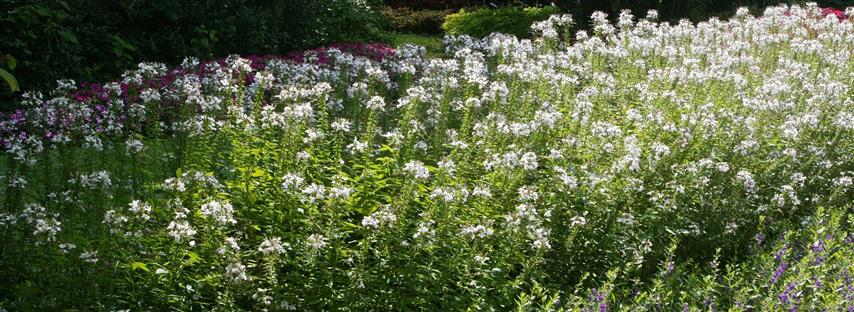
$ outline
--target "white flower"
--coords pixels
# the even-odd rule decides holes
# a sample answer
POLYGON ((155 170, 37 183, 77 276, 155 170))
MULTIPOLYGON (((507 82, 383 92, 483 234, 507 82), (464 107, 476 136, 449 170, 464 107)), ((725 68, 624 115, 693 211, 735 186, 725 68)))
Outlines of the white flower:
POLYGON ((300 176, 296 174, 292 173, 287 173, 289 174, 284 175, 282 179, 283 181, 281 185, 282 189, 286 191, 291 191, 297 189, 303 185, 304 179, 300 176))
POLYGON ((367 149, 368 145, 367 143, 359 141, 358 139, 354 138, 353 142, 347 146, 348 151, 352 154, 355 154, 363 152, 367 149))
POLYGON ((426 179, 430 177, 430 174, 428 170, 421 161, 413 160, 415 161, 410 161, 406 163, 403 170, 411 174, 416 178, 421 179, 426 179))
POLYGON ((204 216, 212 218, 221 225, 236 224, 236 220, 234 219, 233 214, 234 210, 231 204, 227 202, 223 202, 216 200, 211 200, 211 201, 202 205, 200 209, 201 212, 204 216))
POLYGON ((376 228, 374 229, 379 228, 380 224, 379 220, 372 216, 364 216, 361 222, 362 226, 367 227, 376 228))
POLYGON ((164 181, 164 186, 163 184, 164 189, 170 190, 178 192, 182 192, 186 191, 186 186, 184 182, 180 179, 178 178, 169 178, 164 181))
POLYGON ((439 187, 440 188, 436 188, 431 192, 430 197, 430 199, 436 200, 437 199, 441 200, 442 202, 449 203, 453 201, 454 199, 454 191, 451 189, 439 187))
POLYGON ((352 123, 348 120, 342 118, 338 118, 331 124, 331 128, 338 131, 345 132, 350 132, 352 123))
POLYGON ((109 210, 104 214, 103 223, 111 225, 118 225, 124 223, 128 221, 128 218, 124 216, 120 215, 114 210, 109 210))
POLYGON ((432 229, 431 228, 435 222, 431 220, 427 220, 429 221, 423 221, 419 222, 418 227, 417 225, 416 233, 413 234, 413 238, 417 239, 423 237, 432 237, 433 233, 432 229))
POLYGON ((273 237, 271 238, 267 238, 262 242, 258 248, 258 251, 265 255, 278 254, 285 254, 285 247, 282 245, 280 237, 273 237))
POLYGON ((374 110, 380 110, 380 111, 384 110, 385 104, 385 102, 383 98, 379 96, 373 96, 366 104, 366 108, 374 110))
POLYGON ((76 248, 76 245, 72 243, 62 243, 58 245, 59 248, 61 253, 66 254, 70 253, 71 251, 72 250, 76 248))
POLYGON ((840 177, 834 180, 834 185, 844 188, 848 188, 854 185, 854 179, 851 178, 853 177, 845 176, 844 177, 840 177))
POLYGON ((488 187, 482 186, 477 186, 475 187, 474 187, 471 193, 472 196, 484 198, 491 198, 492 194, 488 187))
POLYGON ((669 155, 671 152, 670 148, 666 145, 659 142, 655 142, 652 147, 653 151, 654 154, 656 158, 660 158, 669 155))
POLYGON ((490 236, 494 233, 493 229, 492 229, 487 226, 482 225, 478 225, 470 226, 462 228, 461 234, 469 239, 480 238, 485 238, 490 236))
POLYGON ((656 10, 648 10, 646 15, 646 19, 650 21, 655 21, 657 20, 659 16, 659 12, 656 10))
MULTIPOLYGON (((323 137, 324 137, 324 133, 318 130, 314 129, 309 129, 305 131, 306 135, 304 139, 303 138, 303 143, 310 143, 314 141, 323 137)), ((349 130, 349 123, 346 124, 347 130, 349 130)), ((345 125, 339 125, 339 127, 343 127, 345 125)))
POLYGON ((327 243, 326 239, 323 235, 319 234, 312 234, 307 238, 307 242, 308 246, 314 249, 322 249, 326 247, 327 243))
POLYGON ((532 244, 534 248, 539 249, 550 249, 551 247, 549 239, 550 231, 547 229, 541 227, 537 227, 532 229, 531 234, 533 236, 533 240, 532 244))
POLYGON ((314 203, 318 200, 323 200, 326 196, 326 189, 323 185, 312 183, 304 188, 301 193, 302 193, 302 200, 306 202, 314 203))
POLYGON ((161 98, 161 94, 155 89, 147 88, 149 89, 144 89, 140 94, 140 99, 146 104, 153 102, 160 101, 161 98))
POLYGON ((453 160, 449 159, 444 161, 439 161, 437 164, 439 168, 446 172, 450 175, 453 175, 456 169, 456 166, 453 160))
POLYGON ((539 194, 534 186, 524 186, 520 187, 517 191, 519 196, 519 200, 523 202, 533 202, 538 200, 539 198, 539 194))
POLYGON ((134 138, 128 138, 126 142, 126 150, 128 155, 131 156, 139 153, 144 149, 144 145, 141 141, 134 138))
POLYGON ((167 235, 174 239, 176 243, 180 244, 184 242, 189 242, 191 246, 196 245, 192 240, 193 236, 197 233, 195 229, 194 230, 187 220, 173 220, 167 227, 167 235))
POLYGON ((587 224, 587 220, 585 217, 578 215, 576 215, 570 219, 571 223, 571 226, 584 226, 587 224))
POLYGON ((525 169, 528 170, 534 170, 538 167, 537 156, 532 152, 525 152, 519 160, 520 165, 525 169))
POLYGON ((88 263, 92 263, 93 264, 98 262, 99 260, 97 257, 98 252, 96 251, 84 251, 79 257, 79 258, 88 263))
POLYGON ((750 193, 754 193, 756 190, 756 184, 751 173, 745 170, 740 170, 736 175, 737 179, 741 181, 746 192, 750 193))
POLYGON ((386 224, 392 225, 393 223, 397 221, 397 216, 393 213, 389 207, 384 207, 374 212, 374 213, 369 216, 365 216, 362 220, 361 224, 365 227, 373 228, 375 229, 380 227, 381 225, 386 224))
POLYGON ((221 246, 217 249, 217 253, 221 255, 225 255, 229 250, 235 252, 237 252, 241 250, 241 249, 236 238, 232 237, 226 237, 224 240, 223 245, 221 246))
POLYGON ((565 169, 561 167, 556 166, 552 169, 557 173, 559 179, 561 180, 568 190, 575 190, 578 186, 578 181, 576 177, 569 175, 565 169))
POLYGON ((139 214, 141 218, 145 220, 149 220, 150 218, 149 214, 151 213, 152 207, 148 203, 142 202, 139 200, 133 200, 129 205, 129 211, 135 214, 139 214))
POLYGON ((330 187, 329 193, 329 197, 332 198, 345 199, 350 196, 351 192, 352 194, 352 189, 346 186, 339 185, 331 188, 330 187))
POLYGON ((79 180, 80 185, 92 189, 98 189, 96 188, 106 189, 110 187, 112 183, 109 172, 103 170, 92 173, 88 175, 80 175, 79 180))
POLYGON ((228 265, 225 270, 225 277, 232 282, 236 282, 234 283, 245 281, 249 281, 250 279, 246 272, 246 266, 239 262, 235 262, 228 265))
POLYGON ((268 294, 269 289, 263 288, 257 288, 257 290, 252 296, 252 298, 256 300, 260 303, 264 305, 268 305, 272 304, 273 298, 273 297, 268 294))
POLYGON ((725 162, 719 162, 717 165, 718 172, 719 171, 725 173, 729 171, 729 165, 725 162))

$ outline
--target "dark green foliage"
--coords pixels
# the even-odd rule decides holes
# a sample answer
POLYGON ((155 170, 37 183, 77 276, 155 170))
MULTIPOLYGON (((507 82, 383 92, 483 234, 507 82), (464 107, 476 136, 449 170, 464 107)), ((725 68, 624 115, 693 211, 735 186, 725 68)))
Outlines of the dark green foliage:
MULTIPOLYGON (((108 0, 43 0, 0 0, 0 53, 11 55, 18 60, 18 67, 12 72, 25 90, 52 88, 57 79, 74 79, 78 81, 108 80, 115 79, 125 70, 142 61, 154 61, 176 63, 188 56, 207 58, 236 54, 280 54, 299 49, 311 48, 332 42, 349 41, 373 41, 381 38, 380 23, 381 18, 376 9, 380 3, 337 0, 298 0, 276 1, 252 0, 158 1, 108 0)), ((8 91, 0 95, 0 102, 10 102, 8 91)))
POLYGON ((463 9, 456 13, 447 16, 442 26, 446 33, 454 35, 470 35, 476 37, 482 37, 494 32, 506 33, 525 38, 530 37, 530 26, 535 22, 547 19, 550 15, 560 13, 560 8, 549 6, 540 8, 532 7, 522 9, 514 7, 504 7, 495 9, 485 8, 478 9, 474 11, 467 11, 463 9))
POLYGON ((388 18, 393 31, 425 34, 442 34, 442 25, 446 16, 453 13, 453 10, 415 10, 405 7, 400 9, 388 8, 384 11, 384 15, 388 18))
POLYGON ((383 0, 384 4, 390 7, 397 8, 426 9, 434 10, 453 9, 457 9, 467 7, 487 5, 490 2, 479 0, 383 0))

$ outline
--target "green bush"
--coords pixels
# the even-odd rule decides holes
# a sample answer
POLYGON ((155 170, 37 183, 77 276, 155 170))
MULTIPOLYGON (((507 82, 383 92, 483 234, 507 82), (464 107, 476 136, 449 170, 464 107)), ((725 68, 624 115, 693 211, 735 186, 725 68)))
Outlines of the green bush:
POLYGON ((442 27, 447 34, 458 35, 468 35, 476 37, 483 37, 494 32, 512 34, 519 37, 530 37, 529 27, 535 22, 547 19, 550 15, 560 13, 560 8, 548 6, 540 8, 532 7, 521 9, 514 7, 505 7, 496 9, 484 8, 478 9, 474 11, 467 11, 463 8, 457 13, 451 14, 446 17, 442 27))
POLYGON ((392 8, 388 7, 384 12, 391 25, 392 30, 400 32, 404 32, 426 34, 438 34, 442 33, 442 25, 446 16, 453 13, 453 10, 415 10, 408 8, 392 8))

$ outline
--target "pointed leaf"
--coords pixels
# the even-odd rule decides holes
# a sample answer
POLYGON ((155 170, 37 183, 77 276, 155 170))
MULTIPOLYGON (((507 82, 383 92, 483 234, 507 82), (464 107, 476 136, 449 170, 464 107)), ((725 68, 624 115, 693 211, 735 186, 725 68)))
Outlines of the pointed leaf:
POLYGON ((14 70, 17 64, 17 62, 15 58, 9 55, 7 55, 5 56, 7 65, 10 70, 14 70))
POLYGON ((142 271, 150 272, 145 263, 139 262, 132 262, 130 266, 131 270, 144 270, 142 271))
POLYGON ((12 74, 3 69, 0 69, 0 77, 1 77, 6 81, 10 88, 12 92, 16 92, 21 90, 17 81, 12 74))

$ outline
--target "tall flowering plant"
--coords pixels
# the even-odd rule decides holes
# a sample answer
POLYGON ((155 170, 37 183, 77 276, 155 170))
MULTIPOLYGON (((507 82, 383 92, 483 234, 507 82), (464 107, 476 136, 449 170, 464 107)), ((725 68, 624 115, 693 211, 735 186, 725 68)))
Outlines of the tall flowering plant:
POLYGON ((551 18, 532 29, 541 36, 531 41, 497 33, 483 38, 447 37, 445 57, 428 59, 424 48, 407 45, 392 51, 367 48, 383 58, 363 57, 332 48, 287 58, 234 56, 211 63, 188 59, 177 69, 146 62, 113 83, 81 85, 64 80, 49 94, 28 94, 20 110, 1 123, 4 156, 0 160, 0 226, 4 239, 0 243, 0 308, 16 310, 390 310, 423 309, 472 310, 726 310, 740 311, 843 310, 852 308, 852 188, 854 184, 854 62, 854 23, 822 15, 817 5, 770 7, 759 17, 744 9, 728 20, 712 19, 699 23, 658 23, 654 11, 641 18, 624 11, 613 24, 605 13, 594 13, 591 32, 567 32, 573 21, 568 15, 551 18))

